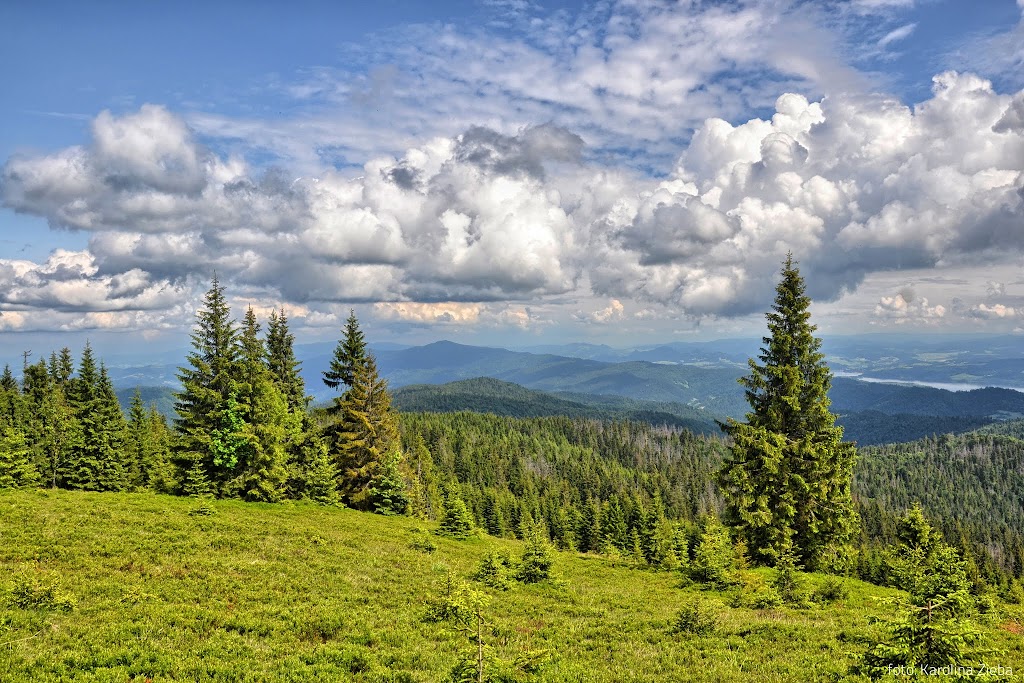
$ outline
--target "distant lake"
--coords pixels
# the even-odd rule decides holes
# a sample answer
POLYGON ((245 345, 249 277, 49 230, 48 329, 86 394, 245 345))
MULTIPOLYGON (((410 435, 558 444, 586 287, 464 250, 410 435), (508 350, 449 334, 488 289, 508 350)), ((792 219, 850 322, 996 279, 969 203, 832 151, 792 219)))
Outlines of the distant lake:
POLYGON ((834 376, 856 379, 860 381, 871 383, 890 384, 927 387, 957 392, 970 391, 985 388, 1000 388, 1023 392, 1024 389, 1018 387, 1002 386, 988 384, 984 385, 946 382, 934 382, 911 380, 889 379, 866 377, 858 373, 842 372, 835 372, 834 376))

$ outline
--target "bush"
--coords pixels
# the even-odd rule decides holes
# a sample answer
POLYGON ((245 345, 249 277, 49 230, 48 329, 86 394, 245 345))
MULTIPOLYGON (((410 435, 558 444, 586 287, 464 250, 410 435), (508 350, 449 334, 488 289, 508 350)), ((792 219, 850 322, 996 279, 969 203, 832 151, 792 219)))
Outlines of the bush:
POLYGON ((813 592, 813 601, 824 604, 830 604, 847 599, 850 594, 844 583, 840 578, 830 576, 813 592))
POLYGON ((711 635, 716 629, 718 625, 718 613, 712 609, 708 603, 698 598, 694 598, 683 605, 676 617, 671 629, 672 633, 691 634, 701 636, 711 635))
POLYGON ((57 578, 47 573, 35 571, 21 574, 15 578, 15 586, 11 589, 10 600, 13 606, 22 609, 52 609, 65 612, 73 610, 75 606, 74 597, 60 589, 57 578))
POLYGON ((535 528, 530 534, 527 540, 527 545, 521 560, 518 575, 519 580, 525 583, 535 583, 550 578, 553 561, 553 556, 550 548, 539 529, 535 528))
POLYGON ((414 536, 409 546, 413 549, 428 553, 432 553, 437 549, 437 545, 423 529, 414 529, 413 532, 414 536))
POLYGON ((500 590, 506 590, 511 586, 511 581, 514 576, 514 569, 512 559, 505 553, 491 552, 484 557, 472 578, 490 587, 500 590))
POLYGON ((475 526, 473 518, 466 505, 460 498, 452 496, 444 507, 438 534, 459 539, 464 539, 472 535, 475 526))
POLYGON ((778 607, 783 604, 783 598, 775 588, 769 587, 750 596, 750 606, 755 609, 769 609, 778 607))

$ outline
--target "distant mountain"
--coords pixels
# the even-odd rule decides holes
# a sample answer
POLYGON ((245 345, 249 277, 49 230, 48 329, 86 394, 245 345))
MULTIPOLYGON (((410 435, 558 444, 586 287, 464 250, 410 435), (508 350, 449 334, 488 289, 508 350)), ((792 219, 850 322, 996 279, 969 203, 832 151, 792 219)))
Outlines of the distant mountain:
MULTIPOLYGON (((140 386, 139 388, 142 399, 147 408, 152 404, 156 406, 157 410, 169 419, 173 419, 176 415, 174 408, 175 400, 173 388, 161 386, 140 386)), ((135 387, 126 387, 115 390, 123 411, 127 414, 130 406, 135 387)))
POLYGON ((638 422, 684 428, 696 433, 719 434, 719 429, 712 416, 701 410, 677 403, 654 403, 614 396, 599 396, 583 394, 559 395, 531 390, 516 384, 490 378, 476 378, 439 385, 412 385, 396 389, 394 393, 394 405, 404 412, 446 412, 469 411, 516 417, 562 416, 603 420, 626 419, 638 422))

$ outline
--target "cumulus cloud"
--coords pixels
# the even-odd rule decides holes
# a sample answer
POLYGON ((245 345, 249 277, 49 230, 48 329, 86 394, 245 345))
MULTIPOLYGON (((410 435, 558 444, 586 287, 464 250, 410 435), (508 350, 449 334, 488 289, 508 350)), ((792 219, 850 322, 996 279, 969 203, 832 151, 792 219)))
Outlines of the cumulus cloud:
POLYGON ((940 304, 930 306, 927 298, 917 296, 912 288, 907 287, 902 289, 894 295, 881 297, 875 308, 875 318, 887 319, 899 325, 910 323, 912 324, 933 321, 943 318, 947 312, 946 307, 940 304))
POLYGON ((974 307, 971 312, 976 317, 990 319, 1001 319, 1012 318, 1016 316, 1016 311, 1013 307, 1009 307, 1002 304, 998 304, 989 305, 982 303, 974 307))
MULTIPOLYGON (((1017 122, 1024 93, 1002 94, 978 76, 948 72, 936 76, 931 98, 912 107, 880 95, 844 95, 813 102, 797 92, 778 96, 773 116, 737 124, 709 117, 679 151, 670 175, 655 179, 589 162, 580 135, 550 123, 509 133, 474 125, 458 136, 427 139, 394 156, 374 157, 356 178, 334 170, 300 178, 282 171, 256 171, 243 160, 214 153, 173 113, 148 105, 128 116, 99 115, 89 144, 42 156, 11 158, 0 172, 0 198, 8 208, 46 218, 55 227, 89 232, 88 251, 55 253, 48 262, 0 261, 0 301, 8 308, 104 313, 166 310, 194 293, 214 271, 256 299, 319 310, 339 302, 384 302, 378 313, 400 320, 465 320, 476 310, 498 324, 535 325, 530 305, 592 297, 698 318, 762 311, 769 301, 780 263, 790 251, 800 263, 813 298, 829 301, 855 289, 868 273, 1013 260, 1024 254, 1024 130, 1017 122)), ((881 317, 942 318, 945 309, 905 292, 880 298, 876 312, 881 317)))

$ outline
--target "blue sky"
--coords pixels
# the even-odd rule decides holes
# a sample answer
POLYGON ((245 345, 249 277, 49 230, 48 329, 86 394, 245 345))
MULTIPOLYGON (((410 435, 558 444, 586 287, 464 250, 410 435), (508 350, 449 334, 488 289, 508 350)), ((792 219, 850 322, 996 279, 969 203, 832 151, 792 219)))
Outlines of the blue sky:
POLYGON ((7 3, 0 7, 0 59, 8 65, 0 126, 0 350, 40 337, 79 344, 85 335, 121 343, 181 344, 211 272, 221 273, 239 307, 287 307, 307 338, 329 338, 353 305, 377 335, 402 342, 446 337, 478 342, 572 340, 624 342, 746 334, 758 330, 781 254, 792 250, 804 266, 824 331, 1013 331, 1024 314, 1022 198, 1024 159, 1024 34, 1021 4, 1012 0, 847 0, 832 2, 647 2, 551 3, 495 0, 435 3, 7 3))

